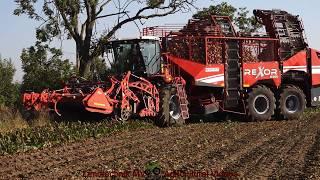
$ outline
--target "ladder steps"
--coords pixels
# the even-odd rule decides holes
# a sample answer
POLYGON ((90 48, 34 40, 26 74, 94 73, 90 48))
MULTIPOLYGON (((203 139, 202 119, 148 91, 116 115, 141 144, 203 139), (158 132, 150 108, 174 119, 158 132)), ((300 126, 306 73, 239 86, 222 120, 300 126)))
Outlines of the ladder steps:
POLYGON ((188 119, 189 117, 189 112, 187 96, 185 90, 184 85, 180 84, 178 84, 177 87, 177 93, 179 97, 180 106, 181 114, 183 119, 188 119))
POLYGON ((227 42, 228 49, 227 50, 227 55, 225 71, 226 75, 225 98, 224 104, 226 108, 233 108, 237 107, 241 98, 240 95, 241 84, 240 79, 240 64, 239 47, 238 43, 235 41, 231 41, 227 42))

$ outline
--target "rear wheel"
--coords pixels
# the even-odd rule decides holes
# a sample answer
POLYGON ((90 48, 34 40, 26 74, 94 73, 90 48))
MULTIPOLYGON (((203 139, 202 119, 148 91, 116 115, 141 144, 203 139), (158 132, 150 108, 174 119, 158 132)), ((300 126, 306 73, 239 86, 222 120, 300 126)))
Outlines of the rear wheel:
POLYGON ((275 103, 275 98, 273 93, 268 87, 264 86, 256 86, 258 87, 252 89, 252 91, 248 94, 247 105, 247 112, 248 118, 252 121, 261 121, 270 120, 273 114, 276 106, 275 103))
POLYGON ((280 95, 279 106, 280 115, 284 118, 290 120, 297 119, 301 116, 305 109, 306 105, 306 100, 305 96, 303 92, 299 87, 293 86, 286 86, 282 91, 280 95))
POLYGON ((161 89, 160 94, 160 111, 158 117, 155 121, 156 124, 163 127, 177 125, 179 126, 185 124, 185 120, 182 117, 180 105, 179 97, 177 94, 176 88, 172 87, 166 87, 161 89))

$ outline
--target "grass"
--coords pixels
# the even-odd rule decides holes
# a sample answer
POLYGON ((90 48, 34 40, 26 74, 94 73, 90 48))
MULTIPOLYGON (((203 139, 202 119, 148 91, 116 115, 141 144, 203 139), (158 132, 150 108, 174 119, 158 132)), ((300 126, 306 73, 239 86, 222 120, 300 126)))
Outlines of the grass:
POLYGON ((23 119, 21 114, 18 110, 0 106, 0 133, 6 133, 19 130, 28 128, 33 127, 38 127, 45 126, 49 124, 50 124, 50 118, 48 114, 44 112, 40 112, 37 118, 29 122, 28 122, 24 119, 23 119))
POLYGON ((311 108, 307 108, 304 112, 300 119, 309 119, 315 117, 319 112, 320 114, 320 107, 313 107, 311 108))
POLYGON ((28 123, 21 117, 20 113, 16 110, 1 106, 0 107, 0 133, 5 133, 16 130, 23 129, 29 127, 28 123))

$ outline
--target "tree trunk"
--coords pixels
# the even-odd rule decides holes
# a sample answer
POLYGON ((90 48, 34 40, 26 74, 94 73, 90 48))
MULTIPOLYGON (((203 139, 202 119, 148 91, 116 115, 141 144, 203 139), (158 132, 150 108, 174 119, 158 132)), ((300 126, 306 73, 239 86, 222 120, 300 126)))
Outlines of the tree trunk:
POLYGON ((87 77, 89 75, 90 71, 91 61, 80 61, 79 71, 79 75, 82 77, 87 77))
POLYGON ((80 71, 80 45, 79 47, 78 43, 76 43, 76 69, 79 74, 80 71))
POLYGON ((89 53, 89 48, 83 47, 77 47, 77 54, 79 54, 79 59, 76 60, 79 61, 79 66, 78 70, 79 72, 79 76, 84 77, 88 76, 90 72, 90 67, 92 63, 92 60, 89 53))
POLYGON ((86 31, 85 29, 86 34, 84 38, 85 39, 80 40, 76 45, 77 45, 77 54, 79 54, 79 74, 81 77, 85 77, 89 75, 90 71, 90 67, 93 61, 93 58, 95 58, 91 56, 90 51, 92 36, 93 27, 95 23, 95 21, 92 21, 91 18, 88 17, 90 23, 86 25, 86 31))

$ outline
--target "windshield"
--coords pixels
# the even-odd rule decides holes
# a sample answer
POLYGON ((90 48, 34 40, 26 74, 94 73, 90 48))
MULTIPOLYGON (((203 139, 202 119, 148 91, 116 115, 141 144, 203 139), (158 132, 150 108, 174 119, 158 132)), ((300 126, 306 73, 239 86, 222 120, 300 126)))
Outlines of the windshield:
POLYGON ((160 52, 160 45, 158 41, 143 41, 139 43, 141 54, 142 52, 143 59, 147 68, 148 74, 152 74, 156 73, 159 69, 160 68, 160 64, 157 63, 160 62, 161 55, 160 52))
POLYGON ((112 56, 107 56, 112 59, 108 61, 110 62, 111 71, 114 73, 121 74, 130 71, 141 74, 153 74, 157 73, 160 69, 160 46, 158 41, 154 40, 145 40, 135 39, 135 40, 113 41, 109 50, 112 50, 112 56))

